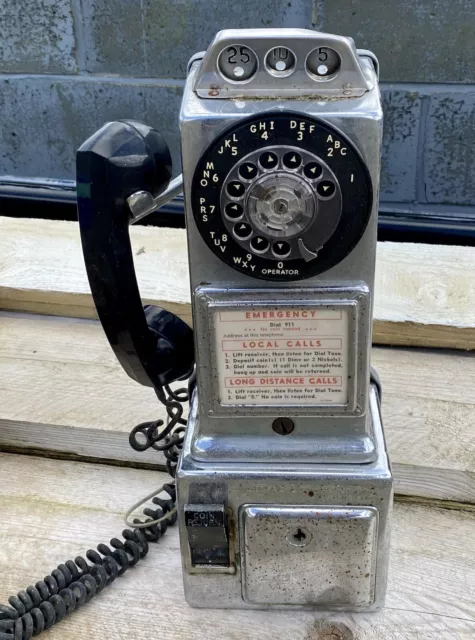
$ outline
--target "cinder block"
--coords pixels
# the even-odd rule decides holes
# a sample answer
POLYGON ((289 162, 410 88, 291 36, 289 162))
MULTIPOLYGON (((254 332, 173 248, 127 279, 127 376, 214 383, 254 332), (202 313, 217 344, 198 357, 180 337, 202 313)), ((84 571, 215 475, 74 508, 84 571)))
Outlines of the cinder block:
POLYGON ((358 47, 372 49, 380 59, 382 79, 388 81, 415 82, 451 82, 468 83, 475 82, 475 49, 473 45, 475 28, 475 8, 473 0, 316 0, 321 10, 317 18, 325 31, 352 36, 358 47))
MULTIPOLYGON (((106 78, 74 76, 51 77, 45 76, 12 76, 0 77, 0 112, 3 118, 0 133, 0 174, 71 179, 75 176, 75 152, 80 143, 107 120, 132 117, 149 123, 162 131, 171 148, 176 173, 180 168, 178 118, 183 83, 179 81, 106 78)), ((437 204, 474 205, 475 200, 475 93, 473 89, 438 92, 438 88, 427 86, 411 92, 390 86, 383 86, 385 114, 381 187, 381 200, 388 202, 411 202, 417 200, 437 204), (415 179, 423 180, 423 184, 418 186, 415 179)))
POLYGON ((431 94, 430 105, 425 131, 424 170, 425 193, 428 202, 464 205, 475 205, 475 91, 473 87, 451 93, 446 86, 444 92, 431 94))
POLYGON ((70 76, 61 78, 35 77, 14 77, 10 78, 0 78, 0 112, 2 116, 2 126, 0 130, 0 173, 21 176, 35 176, 68 179, 75 179, 75 154, 78 147, 84 140, 107 121, 122 118, 133 118, 144 121, 162 131, 171 148, 174 165, 179 170, 178 119, 182 88, 181 83, 162 85, 152 82, 137 81, 127 82, 116 79, 90 79, 70 76))
POLYGON ((206 48, 217 31, 226 28, 267 27, 312 27, 312 0, 241 0, 237 1, 217 0, 82 0, 84 43, 87 71, 95 73, 112 73, 148 77, 181 78, 185 76, 187 62, 194 53, 206 48))
POLYGON ((33 73, 71 73, 76 71, 75 48, 73 18, 70 0, 1 0, 0 5, 0 72, 33 73))
POLYGON ((416 176, 419 124, 421 108, 421 97, 418 91, 406 91, 392 87, 386 87, 382 86, 382 91, 384 114, 383 144, 381 178, 381 200, 388 202, 414 202, 416 191, 416 176))

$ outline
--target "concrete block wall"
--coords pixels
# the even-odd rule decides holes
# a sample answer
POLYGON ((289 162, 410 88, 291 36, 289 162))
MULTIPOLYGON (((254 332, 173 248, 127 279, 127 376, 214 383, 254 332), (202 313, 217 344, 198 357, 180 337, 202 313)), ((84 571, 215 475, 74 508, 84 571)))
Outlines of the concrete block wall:
POLYGON ((217 30, 230 27, 273 27, 286 26, 311 28, 353 36, 358 47, 372 49, 380 59, 385 121, 381 201, 385 210, 460 213, 475 212, 475 48, 472 41, 475 28, 475 0, 281 0, 59 0, 0 0, 0 175, 73 179, 75 150, 82 140, 108 119, 132 117, 144 120, 162 130, 172 148, 175 166, 179 166, 177 117, 187 61, 194 52, 205 48, 217 30))

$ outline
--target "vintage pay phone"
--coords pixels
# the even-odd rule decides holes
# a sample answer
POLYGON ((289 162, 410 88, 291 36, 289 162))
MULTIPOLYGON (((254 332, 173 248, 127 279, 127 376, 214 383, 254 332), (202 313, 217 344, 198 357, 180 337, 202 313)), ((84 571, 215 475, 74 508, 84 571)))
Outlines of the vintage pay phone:
POLYGON ((185 440, 176 471, 178 520, 186 598, 191 605, 202 607, 314 607, 359 610, 380 607, 384 599, 388 556, 388 521, 392 496, 392 480, 382 431, 378 387, 369 374, 382 120, 377 63, 371 52, 358 51, 350 38, 296 29, 254 29, 220 31, 206 51, 191 58, 180 115, 183 179, 194 329, 194 350, 190 329, 166 310, 142 306, 137 289, 128 234, 128 224, 150 212, 176 192, 180 179, 168 186, 171 173, 169 153, 159 133, 134 121, 110 122, 83 144, 78 153, 78 203, 84 253, 93 295, 108 338, 126 371, 140 383, 154 386, 164 396, 163 386, 196 373, 185 440))
MULTIPOLYGON (((377 61, 369 51, 356 50, 353 39, 299 29, 251 29, 220 31, 207 50, 191 59, 180 114, 183 176, 171 181, 171 157, 160 133, 136 121, 109 122, 80 147, 77 157, 78 212, 86 266, 98 313, 113 350, 130 377, 153 388, 167 408, 170 423, 154 422, 137 425, 130 438, 134 447, 163 450, 177 487, 165 484, 168 500, 156 498, 157 511, 146 510, 146 522, 134 521, 124 544, 116 539, 87 554, 92 566, 80 558, 59 567, 49 579, 10 601, 16 612, 40 611, 49 626, 145 556, 150 541, 158 539, 168 523, 178 520, 186 600, 193 606, 241 608, 304 607, 369 611, 383 605, 386 587, 392 479, 381 423, 379 385, 370 368, 370 357, 382 123, 377 61), (128 227, 184 189, 194 329, 163 308, 142 305, 135 276, 128 227), (190 405, 188 421, 182 415, 182 403, 189 395, 168 385, 188 379, 190 405)), ((32 624, 41 626, 38 612, 32 624)))

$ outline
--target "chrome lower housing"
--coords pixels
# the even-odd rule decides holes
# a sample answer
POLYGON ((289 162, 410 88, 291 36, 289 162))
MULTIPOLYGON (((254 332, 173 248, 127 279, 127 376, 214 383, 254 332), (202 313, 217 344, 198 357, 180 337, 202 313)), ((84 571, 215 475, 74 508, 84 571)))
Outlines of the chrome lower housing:
POLYGON ((369 611, 382 607, 384 601, 387 577, 389 533, 388 521, 392 505, 392 477, 385 445, 377 389, 372 384, 370 396, 371 431, 378 451, 375 460, 368 464, 320 463, 205 462, 193 460, 191 453, 199 419, 196 393, 193 401, 187 436, 177 475, 178 499, 178 515, 185 594, 188 603, 194 607, 215 608, 308 608, 330 610, 369 611), (217 564, 208 555, 205 564, 193 561, 193 544, 204 531, 217 564), (227 567, 217 551, 222 545, 230 555, 227 567), (199 530, 196 519, 207 517, 205 527, 199 530), (191 508, 195 520, 191 522, 188 516, 191 508), (217 523, 216 513, 225 518, 217 523))

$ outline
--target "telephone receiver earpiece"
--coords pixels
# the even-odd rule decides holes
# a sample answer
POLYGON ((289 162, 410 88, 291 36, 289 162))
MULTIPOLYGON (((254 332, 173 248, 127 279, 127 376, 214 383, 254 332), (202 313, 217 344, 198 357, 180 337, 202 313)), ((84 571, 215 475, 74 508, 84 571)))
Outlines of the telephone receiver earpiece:
POLYGON ((180 186, 177 180, 171 182, 172 163, 168 147, 161 134, 148 126, 132 120, 108 122, 80 146, 77 155, 77 191, 78 213, 82 244, 88 278, 98 315, 110 343, 121 365, 131 378, 144 385, 158 387, 189 377, 194 368, 193 330, 182 320, 163 308, 151 305, 144 307, 141 300, 135 272, 128 225, 160 206, 161 196, 166 190, 170 198, 180 186))

